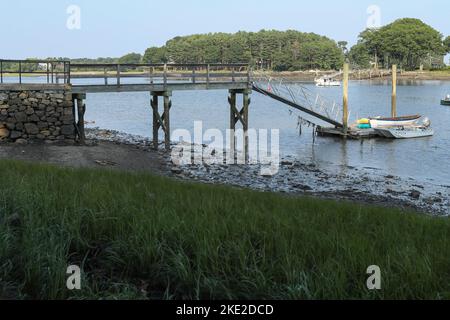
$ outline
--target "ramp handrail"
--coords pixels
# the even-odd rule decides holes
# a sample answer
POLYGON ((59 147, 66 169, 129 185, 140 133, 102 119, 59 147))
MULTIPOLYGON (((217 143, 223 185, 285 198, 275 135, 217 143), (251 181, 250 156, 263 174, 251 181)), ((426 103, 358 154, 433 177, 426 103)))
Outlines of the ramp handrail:
MULTIPOLYGON (((343 115, 342 107, 335 102, 327 99, 323 97, 302 85, 290 83, 281 78, 275 78, 262 74, 258 74, 254 73, 252 78, 253 78, 252 86, 254 90, 280 102, 285 104, 324 122, 331 124, 336 127, 343 127, 342 121, 343 115)), ((320 122, 315 125, 321 126, 320 122)))

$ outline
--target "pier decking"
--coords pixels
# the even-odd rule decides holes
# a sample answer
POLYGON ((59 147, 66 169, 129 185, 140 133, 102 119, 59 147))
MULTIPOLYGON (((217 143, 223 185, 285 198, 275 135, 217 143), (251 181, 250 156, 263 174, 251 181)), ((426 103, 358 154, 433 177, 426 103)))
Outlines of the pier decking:
MULTIPOLYGON (((159 144, 158 138, 160 128, 164 132, 166 149, 170 150, 170 112, 172 108, 172 103, 171 99, 173 91, 186 90, 229 90, 230 118, 230 129, 236 129, 236 124, 241 123, 245 133, 249 128, 248 112, 251 99, 249 97, 252 91, 252 84, 250 70, 248 64, 73 64, 69 61, 59 60, 0 60, 0 90, 47 90, 51 87, 59 87, 70 91, 73 98, 74 112, 78 117, 78 121, 75 125, 81 142, 84 142, 84 116, 86 108, 85 102, 86 94, 93 93, 122 92, 149 92, 151 96, 150 105, 152 109, 153 121, 153 144, 156 149, 159 144), (238 106, 237 95, 242 95, 242 105, 238 106), (161 96, 163 101, 161 109, 159 101, 161 96)), ((244 146, 248 158, 248 139, 244 136, 244 146)))

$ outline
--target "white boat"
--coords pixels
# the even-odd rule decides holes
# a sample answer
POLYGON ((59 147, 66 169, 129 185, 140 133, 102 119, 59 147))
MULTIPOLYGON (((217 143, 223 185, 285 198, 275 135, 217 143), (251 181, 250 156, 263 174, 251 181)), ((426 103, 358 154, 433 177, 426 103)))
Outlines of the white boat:
POLYGON ((319 78, 321 79, 316 79, 315 82, 317 87, 328 87, 337 86, 341 86, 341 82, 336 80, 334 80, 330 78, 319 78))
POLYGON ((379 128, 374 131, 379 135, 386 138, 399 139, 407 139, 414 138, 429 137, 434 135, 434 130, 431 128, 423 126, 418 127, 406 127, 384 128, 379 128))
POLYGON ((397 139, 407 139, 414 138, 429 137, 434 135, 434 131, 431 127, 431 123, 428 118, 424 118, 421 124, 412 125, 408 126, 399 126, 382 128, 378 128, 374 129, 377 134, 383 137, 397 139))
POLYGON ((375 129, 380 128, 386 128, 400 126, 411 126, 417 124, 418 120, 422 117, 419 115, 415 115, 411 116, 407 116, 391 118, 383 118, 379 117, 375 118, 370 118, 370 122, 371 128, 375 129))
POLYGON ((450 104, 450 95, 447 95, 445 99, 441 100, 441 105, 444 105, 449 106, 450 104))

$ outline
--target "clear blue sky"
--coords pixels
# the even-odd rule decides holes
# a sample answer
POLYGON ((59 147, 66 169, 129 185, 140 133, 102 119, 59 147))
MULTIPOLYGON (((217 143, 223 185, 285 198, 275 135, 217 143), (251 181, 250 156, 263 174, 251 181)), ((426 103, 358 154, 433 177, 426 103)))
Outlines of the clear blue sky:
POLYGON ((434 27, 446 36, 450 34, 450 0, 423 0, 419 1, 395 0, 346 0, 334 1, 330 0, 312 1, 286 0, 173 0, 38 0, 2 0, 0 26, 0 58, 14 58, 64 56, 72 58, 81 57, 120 56, 132 51, 142 53, 149 46, 160 46, 173 36, 197 33, 217 32, 256 31, 263 29, 276 29, 281 30, 292 29, 325 35, 337 40, 345 40, 354 44, 360 31, 365 29, 368 17, 367 8, 371 5, 378 5, 381 10, 381 24, 387 24, 398 18, 405 17, 419 18, 434 27), (65 26, 69 16, 66 11, 69 5, 78 5, 81 10, 81 30, 70 30, 65 26))

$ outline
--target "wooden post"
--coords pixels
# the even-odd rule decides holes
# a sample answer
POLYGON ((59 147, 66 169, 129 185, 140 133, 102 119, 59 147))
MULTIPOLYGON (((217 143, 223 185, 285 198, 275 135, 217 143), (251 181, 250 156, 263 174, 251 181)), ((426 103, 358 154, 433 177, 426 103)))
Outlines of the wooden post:
POLYGON ((233 89, 229 90, 230 95, 228 99, 230 106, 230 134, 229 138, 230 142, 230 157, 234 164, 236 152, 236 125, 239 121, 243 127, 244 138, 243 136, 245 162, 248 163, 249 159, 249 137, 248 133, 249 129, 249 107, 251 102, 250 95, 252 90, 234 90, 233 89), (243 98, 243 105, 242 109, 237 109, 237 94, 242 94, 243 98))
POLYGON ((63 74, 64 85, 65 84, 67 84, 66 77, 67 68, 66 66, 66 62, 63 62, 63 71, 64 69, 63 74))
POLYGON ((85 110, 86 110, 84 102, 82 98, 78 97, 77 100, 78 123, 79 141, 81 144, 85 144, 85 124, 84 120, 85 110))
POLYGON ((159 141, 159 134, 158 136, 159 130, 159 121, 158 117, 159 115, 159 111, 158 104, 159 98, 157 94, 152 92, 152 96, 151 105, 153 113, 153 147, 156 151, 158 149, 159 141))
POLYGON ((148 70, 150 70, 150 84, 153 84, 154 82, 153 77, 154 71, 154 67, 152 67, 148 70))
POLYGON ((235 139, 236 121, 235 108, 236 110, 236 92, 232 90, 230 90, 229 102, 230 106, 230 138, 229 136, 230 142, 230 156, 234 164, 235 154, 236 143, 235 139))
POLYGON ((19 82, 21 85, 22 81, 22 69, 21 62, 19 62, 19 82))
POLYGON ((164 88, 166 88, 167 84, 167 64, 164 64, 164 73, 163 78, 164 84, 164 88))
POLYGON ((343 80, 343 124, 344 134, 346 134, 348 130, 348 94, 349 74, 349 64, 345 62, 343 72, 344 73, 343 80))
POLYGON ((159 129, 162 128, 164 132, 165 136, 165 146, 167 151, 170 151, 170 138, 171 134, 170 129, 170 111, 172 104, 171 99, 172 91, 160 91, 158 92, 151 92, 152 97, 151 104, 153 112, 153 146, 156 151, 158 149, 159 141, 159 129), (162 96, 164 101, 164 112, 161 117, 159 113, 158 102, 159 96, 162 96))
POLYGON ((117 86, 120 86, 121 82, 120 79, 121 75, 121 71, 120 64, 118 64, 117 67, 117 86))
POLYGON ((392 68, 392 117, 397 117, 397 93, 397 65, 393 65, 392 68))
POLYGON ((249 93, 246 89, 243 94, 243 116, 244 124, 243 122, 244 136, 244 145, 245 159, 246 165, 249 161, 249 139, 248 135, 249 125, 249 110, 250 100, 249 93))
POLYGON ((164 117, 165 137, 165 145, 166 151, 170 151, 170 144, 171 140, 170 135, 171 137, 170 126, 170 111, 171 103, 169 94, 166 91, 164 94, 164 117))
POLYGON ((68 80, 67 84, 71 84, 71 63, 69 60, 68 65, 68 80))

